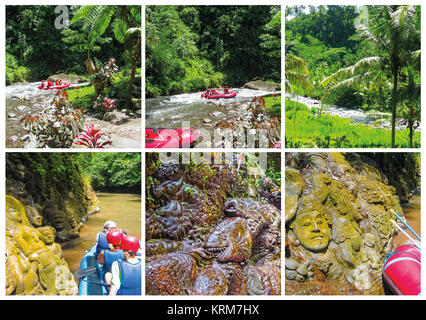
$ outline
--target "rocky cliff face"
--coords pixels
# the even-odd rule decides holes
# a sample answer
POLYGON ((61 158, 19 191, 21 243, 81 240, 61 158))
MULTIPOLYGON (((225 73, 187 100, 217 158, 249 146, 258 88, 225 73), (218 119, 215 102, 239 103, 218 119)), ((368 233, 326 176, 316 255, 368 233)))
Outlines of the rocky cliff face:
POLYGON ((381 267, 385 255, 393 250, 394 227, 390 220, 393 216, 392 210, 403 216, 398 195, 407 196, 407 189, 403 175, 393 175, 387 166, 380 165, 380 156, 334 153, 288 153, 286 157, 285 179, 286 183, 286 208, 285 212, 286 230, 286 294, 382 294, 381 267), (399 192, 391 185, 391 181, 399 181, 399 192))
POLYGON ((8 153, 6 157, 6 267, 7 271, 6 292, 9 295, 71 295, 78 294, 77 286, 62 255, 61 246, 56 242, 63 242, 79 236, 78 232, 82 225, 82 221, 90 214, 97 210, 98 205, 96 197, 88 182, 84 180, 72 154, 66 153, 8 153))

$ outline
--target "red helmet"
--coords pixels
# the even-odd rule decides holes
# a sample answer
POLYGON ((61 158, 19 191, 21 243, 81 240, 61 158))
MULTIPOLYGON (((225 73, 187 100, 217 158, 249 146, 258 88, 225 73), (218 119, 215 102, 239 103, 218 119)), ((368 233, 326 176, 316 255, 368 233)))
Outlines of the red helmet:
POLYGON ((140 249, 140 245, 139 240, 136 236, 129 235, 125 235, 121 243, 121 248, 122 250, 126 250, 136 252, 140 249))
POLYGON ((109 230, 107 234, 107 242, 113 245, 120 245, 123 239, 123 233, 120 229, 114 228, 113 228, 109 230))

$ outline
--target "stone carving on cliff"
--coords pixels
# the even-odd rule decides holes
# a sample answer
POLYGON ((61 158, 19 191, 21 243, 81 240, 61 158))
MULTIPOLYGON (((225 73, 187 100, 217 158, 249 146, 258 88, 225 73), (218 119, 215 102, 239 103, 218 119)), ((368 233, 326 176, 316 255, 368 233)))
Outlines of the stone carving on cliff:
POLYGON ((31 207, 25 206, 18 200, 7 194, 6 202, 6 295, 74 295, 78 294, 78 290, 77 285, 65 261, 62 257, 62 251, 59 244, 54 242, 55 236, 55 228, 46 226, 40 227, 42 220, 36 213, 38 211, 31 207), (28 213, 32 217, 28 220, 28 213), (31 220, 34 224, 29 224, 31 220))
POLYGON ((286 260, 285 270, 287 294, 379 294, 384 292, 381 282, 381 266, 384 256, 393 249, 394 226, 390 223, 391 209, 402 215, 402 210, 393 187, 385 184, 380 172, 372 166, 358 161, 355 167, 351 165, 342 153, 292 153, 286 155, 286 260))
MULTIPOLYGON (((276 206, 246 196, 247 188, 243 188, 235 168, 231 165, 180 165, 162 164, 157 160, 150 160, 147 165, 146 264, 146 294, 189 295, 248 295, 281 294, 280 235, 281 214, 276 206)), ((270 197, 272 203, 277 196, 270 197)))

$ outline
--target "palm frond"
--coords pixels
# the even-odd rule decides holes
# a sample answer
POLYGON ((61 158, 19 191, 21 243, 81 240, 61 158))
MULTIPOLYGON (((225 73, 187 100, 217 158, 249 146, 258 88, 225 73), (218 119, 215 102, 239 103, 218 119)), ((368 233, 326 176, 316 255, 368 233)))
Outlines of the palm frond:
POLYGON ((71 20, 70 22, 71 24, 76 23, 82 20, 85 20, 89 13, 92 9, 95 6, 91 5, 87 5, 89 6, 83 6, 79 9, 71 20))
POLYGON ((324 96, 323 95, 322 102, 325 103, 329 103, 335 100, 340 94, 342 92, 348 89, 352 89, 364 83, 372 77, 375 73, 373 72, 364 72, 364 73, 356 75, 352 77, 339 82, 328 89, 328 90, 324 96))

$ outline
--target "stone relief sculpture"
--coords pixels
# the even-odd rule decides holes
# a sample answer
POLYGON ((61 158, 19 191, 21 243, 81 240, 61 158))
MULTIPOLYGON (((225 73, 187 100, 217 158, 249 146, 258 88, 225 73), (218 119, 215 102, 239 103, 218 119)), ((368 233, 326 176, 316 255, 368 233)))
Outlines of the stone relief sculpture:
POLYGON ((286 155, 286 251, 285 267, 286 287, 286 294, 382 294, 381 267, 384 256, 393 250, 394 227, 390 221, 393 210, 402 216, 402 211, 395 188, 385 183, 387 179, 378 169, 356 157, 347 157, 341 153, 291 153, 286 155))
MULTIPOLYGON (((147 159, 147 197, 146 230, 146 294, 163 295, 252 295, 281 294, 281 239, 280 235, 281 217, 280 210, 273 204, 279 195, 275 194, 269 198, 271 202, 261 201, 254 190, 245 185, 238 175, 235 167, 231 165, 181 165, 163 164, 154 159, 147 159), (249 197, 247 192, 254 196, 249 197)), ((263 188, 261 192, 267 192, 268 188, 263 188)))
POLYGON ((6 196, 6 295, 74 295, 78 294, 78 290, 77 285, 65 261, 62 257, 62 251, 60 245, 54 242, 55 238, 55 228, 47 226, 40 227, 42 220, 33 207, 24 206, 20 201, 9 195, 6 196), (29 213, 30 218, 26 215, 29 213), (30 224, 30 220, 34 225, 30 224))

